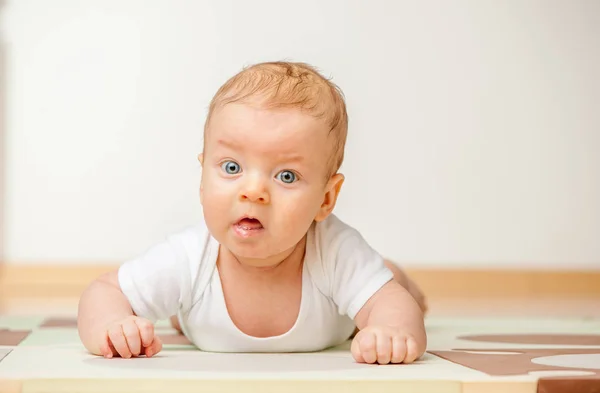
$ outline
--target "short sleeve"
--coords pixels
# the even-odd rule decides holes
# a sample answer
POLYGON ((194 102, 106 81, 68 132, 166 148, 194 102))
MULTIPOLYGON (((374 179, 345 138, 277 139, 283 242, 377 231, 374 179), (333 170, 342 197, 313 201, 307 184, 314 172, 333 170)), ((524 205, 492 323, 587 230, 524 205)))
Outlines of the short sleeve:
POLYGON ((354 319, 359 311, 372 296, 385 284, 393 279, 393 273, 385 265, 383 257, 372 248, 358 231, 350 229, 344 231, 338 242, 337 250, 329 255, 335 255, 335 260, 331 261, 335 264, 332 276, 332 297, 338 308, 340 314, 345 314, 354 319))
POLYGON ((131 260, 127 261, 119 268, 118 277, 121 290, 129 301, 134 313, 139 316, 154 321, 165 319, 177 313, 183 295, 184 285, 189 276, 189 264, 185 253, 182 248, 172 236, 164 241, 154 245, 141 255, 131 260))

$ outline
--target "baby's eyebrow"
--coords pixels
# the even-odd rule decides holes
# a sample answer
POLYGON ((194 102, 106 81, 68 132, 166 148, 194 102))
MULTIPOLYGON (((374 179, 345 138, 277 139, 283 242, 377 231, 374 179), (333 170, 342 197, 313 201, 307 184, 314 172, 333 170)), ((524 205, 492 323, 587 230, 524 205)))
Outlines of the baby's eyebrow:
MULTIPOLYGON (((291 163, 302 163, 306 161, 306 156, 293 152, 287 153, 281 152, 279 153, 274 153, 272 157, 278 161, 282 162, 291 163)), ((217 139, 217 144, 225 147, 232 150, 238 151, 243 150, 246 146, 235 142, 223 139, 217 139)))
POLYGON ((279 156, 279 158, 281 161, 290 162, 302 162, 306 159, 305 158, 304 156, 293 153, 291 154, 283 154, 279 156))
POLYGON ((240 145, 233 142, 228 141, 223 139, 218 139, 217 142, 217 144, 222 145, 230 149, 235 150, 239 148, 240 146, 240 145))

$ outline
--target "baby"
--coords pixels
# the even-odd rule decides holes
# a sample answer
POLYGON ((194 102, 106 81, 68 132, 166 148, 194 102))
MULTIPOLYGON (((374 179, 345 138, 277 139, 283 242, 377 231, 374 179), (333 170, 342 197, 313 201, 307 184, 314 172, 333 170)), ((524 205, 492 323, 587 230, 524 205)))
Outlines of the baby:
POLYGON ((199 223, 174 234, 113 271, 96 279, 81 296, 78 313, 78 329, 83 344, 91 353, 108 357, 154 356, 163 346, 154 329, 155 321, 171 318, 186 337, 201 350, 219 352, 299 352, 318 351, 351 340, 351 354, 357 363, 412 363, 424 353, 427 339, 424 324, 425 306, 421 292, 402 271, 373 250, 357 231, 332 214, 344 179, 338 171, 343 160, 348 122, 344 99, 338 88, 307 64, 274 62, 257 64, 240 72, 220 88, 211 102, 204 131, 204 149, 198 158, 202 168, 199 194, 204 213, 199 223))

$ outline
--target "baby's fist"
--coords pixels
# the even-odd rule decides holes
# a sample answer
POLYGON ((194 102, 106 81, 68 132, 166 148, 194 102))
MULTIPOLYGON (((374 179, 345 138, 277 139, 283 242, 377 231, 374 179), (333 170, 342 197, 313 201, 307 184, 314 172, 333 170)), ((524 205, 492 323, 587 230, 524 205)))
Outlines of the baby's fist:
POLYGON ((135 316, 131 316, 121 320, 117 321, 111 324, 107 327, 103 341, 100 348, 103 356, 110 358, 113 356, 119 356, 125 358, 136 357, 143 355, 150 357, 161 351, 162 347, 162 343, 158 336, 154 333, 154 325, 146 319, 135 316))
POLYGON ((397 328, 384 326, 380 327, 376 326, 368 326, 357 333, 352 342, 351 347, 351 352, 355 360, 360 363, 367 363, 371 364, 376 363, 382 364, 395 363, 411 363, 421 356, 424 351, 412 335, 406 334, 397 328))

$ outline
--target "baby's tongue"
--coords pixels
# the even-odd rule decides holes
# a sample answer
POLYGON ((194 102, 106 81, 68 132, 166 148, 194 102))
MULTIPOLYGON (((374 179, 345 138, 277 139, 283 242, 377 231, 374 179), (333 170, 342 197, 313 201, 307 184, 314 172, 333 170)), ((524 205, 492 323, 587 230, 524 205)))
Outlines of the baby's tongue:
POLYGON ((258 229, 262 227, 262 226, 259 220, 245 218, 240 221, 239 224, 241 227, 249 229, 258 229))

